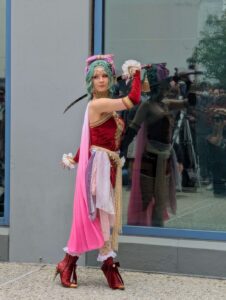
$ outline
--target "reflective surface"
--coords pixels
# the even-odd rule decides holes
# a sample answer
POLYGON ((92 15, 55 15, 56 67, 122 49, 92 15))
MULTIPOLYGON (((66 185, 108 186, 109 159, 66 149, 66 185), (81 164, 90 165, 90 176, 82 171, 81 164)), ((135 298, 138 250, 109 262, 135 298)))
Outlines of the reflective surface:
MULTIPOLYGON (((179 75, 174 85, 164 93, 164 98, 179 101, 188 100, 190 91, 196 94, 197 102, 195 106, 188 105, 174 108, 169 102, 165 112, 165 105, 159 103, 157 109, 163 110, 167 115, 169 122, 163 120, 159 123, 148 121, 144 118, 141 128, 128 149, 126 164, 123 169, 123 224, 191 229, 218 230, 226 231, 226 106, 226 16, 225 12, 226 4, 223 0, 204 1, 206 0, 160 0, 133 1, 106 0, 105 30, 105 53, 115 53, 118 74, 121 74, 121 66, 125 60, 132 59, 138 60, 143 64, 154 64, 166 62, 171 76, 179 75), (158 167, 160 152, 153 152, 153 139, 158 142, 163 138, 166 131, 170 140, 170 157, 166 158, 165 175, 158 178, 160 167, 158 167), (176 188, 176 205, 174 205, 168 193, 172 193, 172 171, 171 167, 172 149, 175 151, 177 160, 176 166, 178 173, 176 188), (149 143, 151 139, 151 151, 149 143), (188 80, 190 84, 188 89, 188 80)), ((142 102, 151 101, 149 95, 143 90, 142 102)), ((136 112, 127 124, 137 125, 136 112)))
POLYGON ((6 29, 5 25, 6 21, 6 1, 4 0, 0 0, 0 217, 4 217, 4 191, 5 163, 5 158, 4 154, 5 150, 4 151, 5 143, 5 49, 6 33, 6 29))

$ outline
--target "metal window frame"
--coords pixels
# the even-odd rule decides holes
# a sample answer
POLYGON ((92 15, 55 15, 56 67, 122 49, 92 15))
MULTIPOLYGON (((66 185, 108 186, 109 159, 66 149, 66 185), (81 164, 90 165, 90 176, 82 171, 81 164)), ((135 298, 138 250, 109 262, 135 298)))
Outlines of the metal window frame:
POLYGON ((93 0, 93 48, 93 55, 105 53, 104 52, 104 38, 105 32, 104 34, 105 22, 105 0, 93 0))
POLYGON ((9 225, 9 220, 10 198, 10 128, 11 96, 11 0, 6 0, 6 46, 5 44, 6 50, 6 62, 5 85, 5 89, 6 93, 5 100, 5 185, 4 206, 4 216, 0 218, 0 225, 7 226, 9 225))
MULTIPOLYGON (((175 238, 192 239, 205 240, 226 241, 226 231, 193 230, 189 229, 164 228, 137 226, 123 225, 123 235, 145 236, 160 237, 175 238)), ((105 31, 104 33, 105 21, 105 0, 93 0, 93 21, 94 19, 93 26, 94 26, 93 31, 93 54, 99 54, 104 53, 104 37, 105 31)))

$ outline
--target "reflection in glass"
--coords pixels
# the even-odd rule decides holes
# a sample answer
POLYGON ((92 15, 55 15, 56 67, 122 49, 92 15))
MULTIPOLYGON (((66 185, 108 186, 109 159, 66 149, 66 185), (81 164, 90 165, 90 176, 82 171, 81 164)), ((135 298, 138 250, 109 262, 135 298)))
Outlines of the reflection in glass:
POLYGON ((0 0, 0 217, 4 217, 4 178, 5 174, 4 159, 4 155, 5 135, 5 44, 6 30, 5 26, 6 14, 6 4, 5 0, 0 0))
MULTIPOLYGON (((106 0, 105 33, 105 52, 114 53, 117 61, 118 73, 121 73, 121 66, 126 59, 137 59, 143 64, 150 64, 158 66, 160 62, 166 62, 171 76, 174 76, 173 84, 162 90, 164 95, 157 105, 148 91, 143 90, 142 103, 137 110, 126 116, 127 127, 134 130, 136 134, 127 134, 134 137, 128 148, 127 159, 123 170, 124 224, 195 229, 226 230, 225 214, 226 208, 226 90, 226 29, 225 0, 190 0, 165 0, 133 1, 106 0), (174 149, 177 159, 176 168, 178 172, 176 190, 176 204, 171 201, 172 191, 172 153, 174 149), (159 144, 154 144, 153 141, 171 146, 166 149, 159 149, 159 144), (189 98, 192 100, 196 94, 196 106, 188 105, 189 98), (160 159, 158 150, 165 155, 165 159, 160 159), (125 10, 130 18, 125 18, 125 10)), ((143 71, 143 83, 147 79, 149 71, 146 67, 143 71)), ((152 93, 154 89, 153 81, 149 78, 148 82, 152 93)))

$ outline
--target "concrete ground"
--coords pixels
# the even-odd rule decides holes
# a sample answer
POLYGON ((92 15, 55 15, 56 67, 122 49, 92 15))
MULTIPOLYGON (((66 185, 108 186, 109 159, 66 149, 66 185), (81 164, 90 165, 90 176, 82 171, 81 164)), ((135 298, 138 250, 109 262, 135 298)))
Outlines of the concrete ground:
POLYGON ((138 300, 143 299, 152 300, 175 300, 179 299, 202 300, 226 299, 226 280, 193 277, 163 274, 144 273, 121 271, 125 283, 126 289, 123 291, 109 289, 104 278, 102 273, 99 269, 79 267, 77 272, 79 285, 77 289, 71 289, 63 288, 60 284, 59 277, 53 282, 53 277, 55 266, 51 265, 25 264, 7 263, 0 263, 0 300, 28 300, 32 299, 39 300, 48 300, 52 299, 73 300, 73 299, 80 300, 110 299, 127 300, 138 300))

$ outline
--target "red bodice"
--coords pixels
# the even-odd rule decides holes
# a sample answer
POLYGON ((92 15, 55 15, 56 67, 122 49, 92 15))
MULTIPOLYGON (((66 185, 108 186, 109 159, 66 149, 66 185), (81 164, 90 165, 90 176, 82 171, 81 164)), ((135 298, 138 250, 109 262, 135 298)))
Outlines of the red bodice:
MULTIPOLYGON (((118 151, 120 147, 121 143, 122 136, 124 132, 125 124, 124 126, 124 121, 119 117, 117 113, 110 113, 103 118, 97 122, 91 124, 90 127, 90 143, 91 147, 93 145, 105 148, 112 151, 118 151)), ((115 186, 116 166, 115 166, 113 161, 111 161, 111 182, 113 187, 115 186)), ((74 158, 74 159, 77 163, 79 160, 79 149, 74 158)))
POLYGON ((110 114, 106 115, 104 118, 97 122, 92 124, 90 127, 90 137, 91 145, 93 145, 101 147, 106 148, 112 151, 118 151, 120 147, 121 142, 121 138, 124 131, 124 123, 122 119, 115 113, 112 114, 114 115, 110 114))

